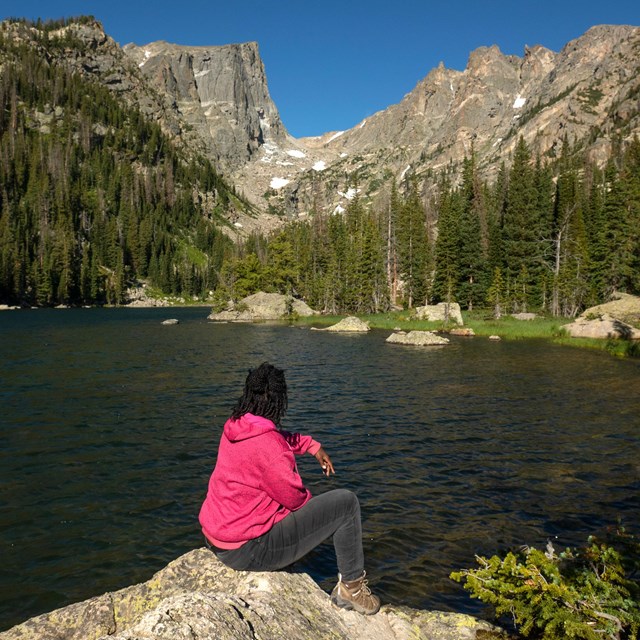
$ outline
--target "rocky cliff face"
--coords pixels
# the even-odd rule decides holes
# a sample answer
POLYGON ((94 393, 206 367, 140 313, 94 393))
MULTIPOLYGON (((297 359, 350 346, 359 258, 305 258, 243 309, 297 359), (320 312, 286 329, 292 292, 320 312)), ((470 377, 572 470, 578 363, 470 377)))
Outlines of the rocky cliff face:
POLYGON ((265 144, 283 144, 288 137, 277 110, 269 94, 264 67, 255 42, 233 45, 205 47, 186 47, 159 41, 140 47, 131 44, 124 47, 124 53, 132 59, 153 88, 166 97, 187 128, 194 130, 211 158, 224 169, 233 169, 255 160, 258 152, 265 144))
MULTIPOLYGON (((459 162, 474 149, 482 172, 491 180, 503 160, 507 164, 520 136, 524 137, 533 152, 549 159, 557 157, 564 141, 582 143, 593 160, 602 165, 606 162, 615 139, 629 140, 640 131, 640 28, 624 26, 597 26, 556 53, 540 46, 526 47, 523 57, 503 55, 496 46, 480 48, 472 52, 465 71, 450 70, 441 65, 429 73, 401 102, 373 115, 349 131, 327 134, 319 139, 306 139, 299 141, 317 153, 326 153, 328 170, 323 177, 325 182, 333 174, 359 172, 360 185, 365 193, 375 194, 375 185, 386 169, 399 179, 409 168, 419 174, 459 162)), ((296 200, 311 203, 318 179, 308 173, 298 174, 296 200)), ((341 204, 335 196, 332 203, 341 204)))
POLYGON ((0 640, 83 640, 89 638, 116 640, 174 640, 180 638, 195 640, 254 640, 258 638, 277 638, 281 640, 315 640, 322 637, 340 640, 399 640, 407 638, 418 640, 470 640, 481 637, 487 640, 508 640, 505 632, 483 621, 461 614, 412 610, 404 607, 386 605, 375 616, 365 616, 333 607, 328 596, 305 574, 236 572, 224 566, 207 549, 196 549, 175 560, 147 582, 93 598, 31 619, 0 634, 0 640))

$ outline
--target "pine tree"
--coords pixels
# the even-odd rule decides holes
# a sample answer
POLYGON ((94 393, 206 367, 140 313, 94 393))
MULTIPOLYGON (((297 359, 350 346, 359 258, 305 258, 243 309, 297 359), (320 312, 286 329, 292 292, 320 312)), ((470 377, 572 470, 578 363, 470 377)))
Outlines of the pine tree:
POLYGON ((391 191, 389 201, 386 212, 385 230, 386 248, 386 253, 385 262, 387 278, 387 285, 389 292, 391 305, 398 305, 399 285, 399 262, 398 249, 397 228, 398 220, 401 215, 401 203, 396 183, 394 179, 391 186, 391 191))
POLYGON ((459 192, 453 190, 448 178, 444 177, 439 186, 438 219, 438 234, 435 246, 435 271, 433 287, 433 295, 436 301, 453 302, 457 300, 457 284, 460 280, 459 267, 460 236, 459 229, 459 223, 462 205, 459 192))
POLYGON ((515 149, 514 158, 510 173, 503 222, 503 237, 505 264, 507 280, 511 282, 518 282, 518 295, 513 299, 515 311, 526 311, 529 304, 533 302, 531 285, 535 284, 530 280, 524 284, 521 280, 525 273, 531 279, 531 274, 536 272, 535 266, 538 250, 536 233, 539 228, 538 196, 535 187, 534 173, 531 164, 531 156, 527 145, 521 136, 515 149), (528 292, 524 299, 521 294, 524 288, 528 292))
POLYGON ((265 270, 264 281, 268 288, 272 291, 284 294, 291 295, 296 292, 300 275, 300 270, 298 260, 299 254, 296 255, 292 244, 285 233, 280 233, 273 238, 269 243, 268 248, 268 265, 265 270))
POLYGON ((409 308, 426 303, 430 284, 429 280, 431 261, 431 254, 427 231, 424 206, 418 190, 417 178, 412 174, 407 181, 407 192, 397 220, 398 271, 403 282, 403 290, 406 303, 409 308))
POLYGON ((461 207, 459 221, 459 256, 457 270, 459 279, 457 284, 458 298, 465 305, 467 309, 472 310, 474 305, 481 305, 484 301, 486 289, 487 267, 487 219, 482 190, 475 169, 475 159, 472 154, 471 158, 465 158, 463 165, 463 176, 461 190, 461 207))
POLYGON ((489 288, 487 292, 487 301, 492 305, 494 318, 499 319, 502 315, 505 296, 505 287, 501 269, 500 267, 495 267, 492 280, 489 288))

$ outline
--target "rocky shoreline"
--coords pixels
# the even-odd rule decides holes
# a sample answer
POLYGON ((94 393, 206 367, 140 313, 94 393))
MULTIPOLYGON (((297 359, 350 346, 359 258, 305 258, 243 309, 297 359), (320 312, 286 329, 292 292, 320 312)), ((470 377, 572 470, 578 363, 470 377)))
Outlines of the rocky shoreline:
POLYGON ((0 634, 0 640, 179 640, 256 640, 260 638, 287 640, 316 640, 320 639, 353 640, 435 640, 508 639, 508 633, 486 622, 464 614, 417 610, 386 603, 375 616, 365 616, 338 608, 331 604, 329 596, 307 574, 286 572, 236 572, 226 567, 206 548, 191 551, 176 559, 146 582, 92 598, 30 619, 0 634))

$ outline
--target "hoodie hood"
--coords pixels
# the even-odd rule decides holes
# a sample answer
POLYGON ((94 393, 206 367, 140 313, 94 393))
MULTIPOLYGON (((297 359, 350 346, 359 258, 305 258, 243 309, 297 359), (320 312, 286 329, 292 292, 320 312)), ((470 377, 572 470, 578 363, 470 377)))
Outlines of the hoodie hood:
POLYGON ((224 435, 232 442, 242 441, 262 435, 268 432, 276 431, 277 429, 274 423, 270 420, 263 417, 254 415, 250 413, 246 413, 238 419, 231 418, 224 424, 224 435))

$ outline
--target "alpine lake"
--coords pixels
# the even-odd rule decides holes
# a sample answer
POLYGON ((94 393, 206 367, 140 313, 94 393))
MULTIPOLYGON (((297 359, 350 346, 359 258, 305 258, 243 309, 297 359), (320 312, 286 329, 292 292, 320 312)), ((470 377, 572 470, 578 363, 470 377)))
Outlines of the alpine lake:
MULTIPOLYGON (((374 330, 366 334, 335 334, 287 324, 228 324, 208 322, 208 308, 20 310, 0 313, 0 627, 0 631, 39 613, 146 580, 173 559, 203 543, 197 517, 215 459, 222 426, 241 391, 247 370, 266 360, 287 370, 289 409, 283 427, 315 436, 333 459, 337 475, 326 478, 312 455, 298 458, 299 471, 313 494, 342 486, 356 491, 362 506, 366 566, 372 588, 386 601, 417 608, 451 610, 482 616, 484 608, 448 577, 451 571, 476 566, 475 555, 491 555, 527 545, 543 549, 550 540, 556 549, 585 544, 587 537, 622 522, 631 533, 640 534, 640 362, 536 340, 490 342, 485 338, 455 338, 445 347, 411 347, 384 343, 389 331, 374 330), (175 326, 161 324, 168 317, 181 321, 175 326)), ((335 554, 329 541, 295 565, 294 570, 307 572, 328 592, 336 580, 335 554)))

